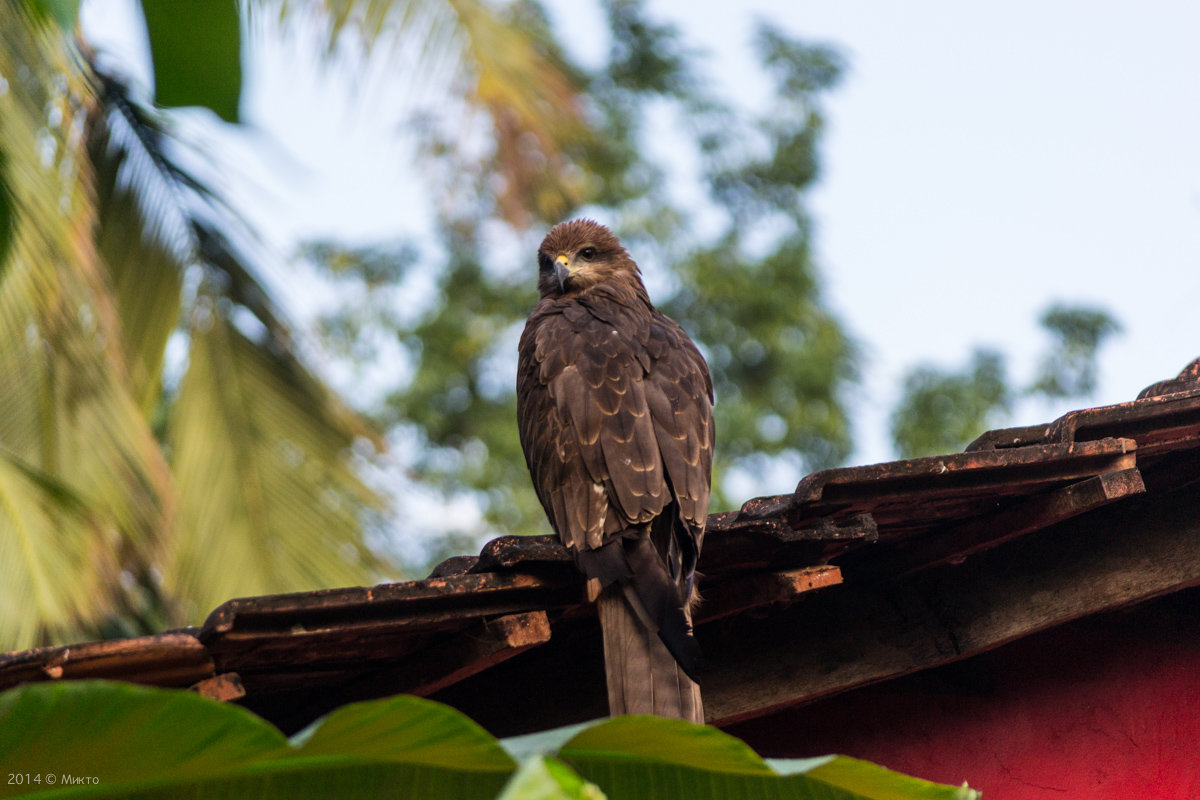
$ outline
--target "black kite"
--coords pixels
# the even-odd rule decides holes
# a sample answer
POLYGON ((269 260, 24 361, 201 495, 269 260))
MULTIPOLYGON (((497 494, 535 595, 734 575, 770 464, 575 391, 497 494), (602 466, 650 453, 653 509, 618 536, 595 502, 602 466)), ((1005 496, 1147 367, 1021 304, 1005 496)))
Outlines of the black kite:
POLYGON ((576 220, 553 227, 538 250, 540 300, 532 311, 520 340, 517 388, 520 438, 537 494, 557 534, 570 551, 598 597, 611 714, 650 713, 704 722, 697 677, 700 652, 691 630, 691 606, 695 597, 694 577, 708 509, 714 440, 712 383, 704 359, 682 328, 651 304, 637 267, 617 238, 601 225, 589 220, 576 220))

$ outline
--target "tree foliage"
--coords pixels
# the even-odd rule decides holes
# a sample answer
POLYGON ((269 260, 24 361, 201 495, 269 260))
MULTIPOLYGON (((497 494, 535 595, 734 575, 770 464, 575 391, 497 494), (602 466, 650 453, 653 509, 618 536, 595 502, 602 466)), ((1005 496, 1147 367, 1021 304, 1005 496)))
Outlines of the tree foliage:
POLYGON ((892 414, 892 433, 894 445, 903 458, 954 452, 991 426, 1011 407, 1011 394, 1006 373, 1006 360, 1002 354, 989 350, 978 349, 973 352, 969 365, 960 372, 942 370, 932 365, 917 366, 907 374, 902 385, 902 400, 892 414))
POLYGON ((1076 398, 1088 396, 1095 391, 1097 380, 1097 354, 1100 347, 1109 337, 1120 332, 1120 325, 1108 312, 1097 308, 1068 306, 1057 302, 1043 313, 1040 323, 1053 340, 1051 346, 1041 360, 1038 377, 1029 391, 1051 398, 1076 398))
POLYGON ((897 452, 904 458, 955 452, 990 428, 1003 424, 1018 399, 1032 397, 1051 399, 1079 399, 1092 394, 1096 387, 1098 350, 1106 339, 1120 330, 1119 324, 1103 309, 1055 303, 1040 318, 1041 325, 1051 337, 1051 344, 1040 360, 1037 376, 1025 390, 1014 389, 1004 354, 989 349, 976 349, 965 370, 944 370, 928 364, 916 366, 904 377, 901 399, 891 416, 891 434, 897 452))

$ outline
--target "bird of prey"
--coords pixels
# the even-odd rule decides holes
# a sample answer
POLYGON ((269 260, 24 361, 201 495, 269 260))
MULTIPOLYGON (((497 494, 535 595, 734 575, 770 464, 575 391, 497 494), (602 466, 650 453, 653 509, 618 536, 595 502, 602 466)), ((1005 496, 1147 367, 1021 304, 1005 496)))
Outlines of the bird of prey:
POLYGON ((593 220, 576 220, 556 225, 537 250, 539 297, 520 338, 517 389, 520 439, 536 492, 552 526, 588 580, 589 593, 598 603, 611 714, 646 713, 704 722, 697 677, 701 653, 690 628, 696 565, 701 547, 709 502, 714 438, 712 381, 705 361, 684 330, 652 305, 637 267, 616 236, 593 220))

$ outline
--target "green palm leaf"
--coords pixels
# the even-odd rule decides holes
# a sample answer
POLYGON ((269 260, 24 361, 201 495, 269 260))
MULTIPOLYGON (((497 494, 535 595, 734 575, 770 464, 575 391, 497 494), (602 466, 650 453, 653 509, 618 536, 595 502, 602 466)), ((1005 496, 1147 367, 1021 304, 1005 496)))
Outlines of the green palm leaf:
POLYGON ((505 220, 522 228, 534 218, 556 222, 583 202, 585 180, 564 155, 569 146, 576 148, 593 134, 585 122, 579 86, 562 64, 556 63, 545 44, 534 33, 514 20, 500 19, 480 0, 446 0, 454 10, 466 40, 465 51, 467 68, 474 74, 466 98, 470 104, 485 111, 491 118, 496 145, 493 170, 505 180, 498 197, 499 211, 505 220))
MULTIPOLYGON (((462 159, 463 130, 476 127, 475 113, 486 114, 496 148, 481 161, 461 164, 447 172, 457 177, 495 174, 504 180, 498 208, 503 219, 521 228, 536 219, 557 221, 584 200, 586 180, 566 154, 595 135, 585 119, 582 86, 569 68, 559 60, 537 24, 529 24, 530 5, 502 10, 480 0, 320 0, 330 54, 353 32, 366 52, 384 46, 404 53, 407 84, 413 90, 450 77, 436 107, 437 120, 424 120, 419 130, 430 153, 462 159)), ((285 20, 311 10, 311 3, 287 0, 277 3, 285 20)), ((263 0, 257 5, 270 7, 277 4, 263 0)))
POLYGON ((360 510, 379 506, 379 500, 352 469, 347 454, 357 434, 365 433, 293 359, 273 354, 240 332, 217 307, 202 302, 193 329, 188 369, 169 419, 169 439, 179 496, 181 536, 177 555, 167 571, 166 587, 189 601, 192 618, 232 597, 358 584, 377 576, 380 564, 362 544, 360 510))
POLYGON ((143 572, 161 551, 170 528, 169 475, 146 422, 129 392, 117 318, 90 235, 95 215, 83 138, 88 107, 95 101, 85 75, 52 22, 30 14, 25 6, 6 0, 0 3, 0 74, 21 82, 0 93, 0 149, 7 163, 3 175, 11 209, 11 242, 0 280, 0 515, 0 648, 24 647, 88 633, 124 608, 121 575, 143 572))
POLYGON ((137 108, 124 95, 118 82, 97 74, 98 98, 89 128, 88 150, 95 177, 98 218, 96 243, 105 264, 121 322, 124 352, 134 394, 147 417, 151 414, 161 394, 161 377, 167 340, 179 322, 183 272, 189 261, 186 243, 186 220, 169 211, 176 210, 169 176, 162 176, 144 142, 146 134, 158 134, 143 121, 137 108), (157 205, 156 214, 146 206, 157 205))
POLYGON ((161 115, 139 103, 119 80, 98 76, 102 113, 95 114, 90 151, 96 167, 100 213, 99 244, 110 275, 123 326, 130 373, 146 413, 166 408, 183 514, 174 549, 165 566, 167 592, 185 607, 185 617, 191 620, 232 596, 307 589, 366 580, 379 565, 361 545, 361 510, 379 503, 351 471, 346 454, 355 435, 375 438, 290 356, 291 331, 232 238, 250 239, 232 208, 209 186, 179 163, 176 153, 185 145, 171 135, 161 115), (189 371, 171 405, 162 405, 161 371, 168 337, 177 329, 183 273, 197 264, 205 277, 203 295, 191 299, 189 371), (255 340, 228 324, 229 316, 244 316, 247 311, 266 332, 255 340), (289 469, 289 459, 303 462, 302 469, 289 469))

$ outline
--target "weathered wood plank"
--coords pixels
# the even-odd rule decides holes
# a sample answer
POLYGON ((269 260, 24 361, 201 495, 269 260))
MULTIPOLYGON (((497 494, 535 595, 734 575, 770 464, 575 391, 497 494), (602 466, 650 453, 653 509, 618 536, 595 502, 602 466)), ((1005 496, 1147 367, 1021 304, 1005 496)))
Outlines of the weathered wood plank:
POLYGON ((1123 498, 1146 491, 1140 472, 1137 467, 1099 475, 1022 501, 990 515, 947 526, 944 530, 928 534, 906 548, 902 556, 887 554, 880 556, 879 574, 903 574, 945 563, 962 563, 967 557, 1123 498))
POLYGON ((699 609, 696 620, 698 625, 755 608, 794 601, 804 594, 814 590, 840 584, 842 580, 840 569, 830 564, 771 573, 741 576, 703 591, 704 600, 699 609))
POLYGON ((229 702, 246 696, 246 691, 239 675, 231 672, 219 674, 194 684, 190 689, 201 695, 222 702, 229 702))
POLYGON ((505 616, 482 623, 422 652, 419 658, 383 671, 371 679, 373 683, 386 685, 391 693, 403 692, 420 696, 427 696, 498 664, 531 648, 549 641, 551 634, 548 617, 545 612, 540 611, 505 616))
POLYGON ((314 592, 235 599, 224 603, 210 614, 201 631, 200 638, 205 642, 234 632, 291 630, 298 625, 315 631, 331 625, 368 624, 377 619, 397 619, 424 616, 420 613, 431 608, 462 606, 460 598, 472 597, 474 617, 492 612, 492 606, 505 610, 521 604, 535 608, 546 608, 562 602, 579 602, 583 585, 531 574, 514 572, 463 574, 403 583, 383 584, 372 587, 355 587, 314 592))
POLYGON ((27 682, 63 679, 107 678, 136 681, 143 684, 165 686, 188 686, 213 675, 215 668, 209 653, 193 634, 186 633, 169 633, 157 635, 48 648, 0 656, 0 689, 27 682))
POLYGON ((973 451, 822 471, 807 476, 797 484, 791 514, 793 527, 800 527, 803 520, 812 514, 823 516, 825 507, 848 503, 861 504, 870 512, 870 505, 896 495, 978 493, 998 488, 1010 491, 1024 483, 1038 483, 1048 480, 1062 481, 1086 478, 1099 473, 1134 467, 1138 443, 1130 439, 1105 438, 1100 440, 1077 443, 1032 445, 1014 449, 973 451))

